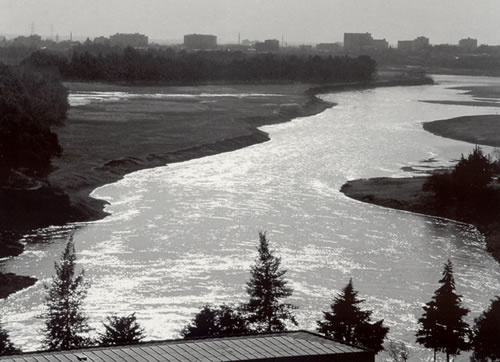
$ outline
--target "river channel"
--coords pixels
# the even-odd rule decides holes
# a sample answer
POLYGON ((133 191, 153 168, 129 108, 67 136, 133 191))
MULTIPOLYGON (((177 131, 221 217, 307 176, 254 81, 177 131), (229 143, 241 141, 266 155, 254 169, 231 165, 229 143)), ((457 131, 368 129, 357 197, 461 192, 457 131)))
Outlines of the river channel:
MULTIPOLYGON (((93 326, 99 329, 104 317, 112 312, 122 314, 136 312, 150 339, 177 338, 181 329, 205 303, 236 303, 246 300, 245 285, 255 256, 259 230, 267 230, 272 247, 281 258, 294 293, 290 301, 298 306, 297 314, 300 328, 314 330, 316 321, 329 306, 334 296, 352 278, 360 297, 366 299, 364 307, 374 311, 373 318, 384 319, 390 330, 389 338, 406 342, 411 348, 413 360, 423 360, 432 354, 415 344, 415 334, 423 303, 429 301, 438 284, 444 263, 450 258, 454 264, 457 291, 470 311, 469 322, 487 307, 494 296, 500 294, 500 265, 486 252, 482 235, 468 225, 374 206, 347 198, 338 190, 347 180, 383 176, 399 177, 413 174, 401 169, 410 165, 423 171, 428 166, 445 166, 472 150, 473 145, 435 136, 423 130, 421 122, 466 115, 498 113, 499 108, 478 107, 424 103, 419 100, 471 100, 470 96, 448 88, 475 84, 500 83, 500 78, 436 76, 437 85, 383 88, 327 94, 320 97, 338 105, 317 115, 261 128, 270 134, 271 141, 235 151, 129 174, 121 181, 98 188, 92 196, 109 201, 106 210, 112 215, 102 220, 82 225, 74 234, 79 266, 83 266, 91 286, 85 305, 93 326)), ((2 319, 14 342, 25 347, 39 347, 42 321, 36 318, 42 311, 43 286, 39 283, 0 302, 2 319)), ((28 245, 25 254, 1 263, 4 271, 34 276, 48 282, 65 242, 55 238, 51 243, 28 245)), ((63 229, 51 229, 56 234, 63 229)))

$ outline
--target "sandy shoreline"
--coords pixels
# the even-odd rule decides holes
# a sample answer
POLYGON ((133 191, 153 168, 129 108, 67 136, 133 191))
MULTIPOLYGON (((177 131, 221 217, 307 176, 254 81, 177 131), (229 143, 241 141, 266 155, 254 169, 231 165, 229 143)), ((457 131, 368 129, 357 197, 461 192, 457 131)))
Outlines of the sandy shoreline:
MULTIPOLYGON (((403 79, 377 81, 370 84, 358 84, 354 83, 316 86, 308 84, 238 85, 227 85, 188 87, 170 87, 171 94, 190 93, 194 95, 214 93, 221 95, 214 99, 209 97, 205 100, 177 99, 168 102, 148 101, 140 98, 119 102, 104 102, 72 107, 66 125, 56 130, 64 150, 63 156, 53 161, 55 169, 42 187, 35 190, 16 190, 0 189, 0 197, 5 200, 0 209, 0 224, 2 257, 19 255, 23 248, 16 240, 35 229, 74 222, 98 220, 108 215, 104 212, 105 201, 91 198, 89 194, 97 187, 120 180, 123 176, 131 172, 234 150, 270 140, 268 134, 259 130, 260 126, 286 122, 298 117, 312 116, 334 105, 317 98, 318 94, 357 89, 390 86, 405 86, 429 84, 430 78, 407 78, 403 79), (262 97, 243 97, 242 94, 270 94, 262 97)), ((74 92, 99 91, 134 91, 134 87, 107 84, 69 83, 69 88, 74 92)), ((148 86, 145 93, 158 92, 158 86, 148 86)), ((24 288, 25 277, 20 276, 19 290, 24 288)), ((6 295, 16 291, 11 288, 6 295)))

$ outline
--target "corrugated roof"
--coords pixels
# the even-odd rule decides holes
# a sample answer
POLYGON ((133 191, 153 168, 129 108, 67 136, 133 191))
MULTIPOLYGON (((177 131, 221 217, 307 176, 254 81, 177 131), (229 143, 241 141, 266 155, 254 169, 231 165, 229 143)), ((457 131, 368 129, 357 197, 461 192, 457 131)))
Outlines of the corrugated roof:
POLYGON ((323 358, 330 356, 361 354, 374 356, 374 354, 365 350, 344 344, 307 331, 289 332, 241 336, 148 342, 134 345, 107 347, 98 347, 69 351, 29 353, 17 355, 0 357, 0 361, 5 362, 77 362, 81 361, 96 362, 129 362, 200 361, 245 361, 273 359, 285 359, 315 356, 323 358))

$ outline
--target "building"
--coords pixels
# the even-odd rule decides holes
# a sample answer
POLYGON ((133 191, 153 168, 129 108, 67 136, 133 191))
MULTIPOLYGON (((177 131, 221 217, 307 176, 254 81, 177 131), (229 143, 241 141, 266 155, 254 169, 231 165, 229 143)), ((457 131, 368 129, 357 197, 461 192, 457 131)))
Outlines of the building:
POLYGON ((34 34, 27 37, 25 36, 20 36, 13 39, 12 44, 14 46, 24 47, 37 48, 41 47, 42 43, 42 39, 40 35, 34 34))
POLYGON ((184 35, 184 48, 191 50, 210 50, 217 49, 217 37, 213 35, 195 34, 184 35))
POLYGON ((276 52, 280 50, 280 45, 279 40, 275 39, 268 39, 263 42, 259 42, 255 43, 255 47, 256 51, 261 52, 276 52))
POLYGON ((269 361, 291 362, 312 361, 375 362, 375 352, 343 344, 328 338, 306 331, 288 332, 230 337, 217 337, 186 340, 174 340, 142 343, 131 345, 108 347, 99 347, 57 352, 48 352, 26 353, 19 355, 0 357, 0 362, 36 362, 40 361, 75 362, 81 361, 94 362, 113 362, 134 361, 149 362, 178 361, 258 361, 262 362, 269 361))
POLYGON ((316 45, 316 50, 323 52, 339 52, 342 48, 341 44, 339 43, 320 43, 316 45))
POLYGON ((106 37, 102 36, 98 36, 100 37, 95 37, 93 41, 94 44, 109 45, 110 43, 110 39, 106 37))
POLYGON ((137 33, 132 34, 118 33, 109 37, 109 42, 111 46, 126 47, 140 48, 144 48, 148 46, 148 37, 145 35, 137 33))
POLYGON ((465 39, 461 39, 459 42, 459 47, 463 50, 468 51, 472 51, 476 50, 478 46, 478 42, 477 39, 467 38, 465 39))
POLYGON ((373 48, 377 50, 382 50, 387 49, 389 48, 389 44, 387 40, 385 39, 374 39, 372 43, 373 44, 373 48))
POLYGON ((430 45, 429 40, 430 39, 425 37, 421 36, 413 40, 408 40, 398 41, 398 50, 402 51, 403 52, 420 52, 424 51, 428 49, 430 45))
POLYGON ((359 54, 365 52, 369 52, 379 50, 388 49, 389 45, 386 39, 374 39, 370 33, 344 33, 344 48, 345 52, 350 53, 359 54))
POLYGON ((349 53, 360 53, 366 50, 372 46, 373 39, 371 33, 344 33, 344 50, 349 53))

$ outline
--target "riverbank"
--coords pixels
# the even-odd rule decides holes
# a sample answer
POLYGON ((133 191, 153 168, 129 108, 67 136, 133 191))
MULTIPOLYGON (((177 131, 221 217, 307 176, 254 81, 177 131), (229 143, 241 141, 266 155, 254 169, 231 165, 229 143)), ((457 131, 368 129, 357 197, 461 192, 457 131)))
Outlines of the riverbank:
MULTIPOLYGON (((401 78, 380 81, 369 84, 339 84, 318 87, 310 84, 260 84, 226 85, 187 87, 132 86, 96 83, 67 83, 68 87, 73 95, 72 101, 78 105, 71 107, 66 125, 56 130, 64 150, 63 156, 53 162, 55 169, 39 188, 22 190, 2 189, 0 195, 4 201, 0 209, 0 229, 18 237, 35 229, 72 222, 97 220, 106 216, 104 211, 105 201, 90 198, 89 194, 97 187, 116 181, 131 172, 234 150, 269 140, 268 134, 257 129, 263 125, 286 122, 298 117, 310 116, 321 112, 334 105, 318 99, 317 94, 345 90, 370 88, 378 86, 402 86, 428 84, 433 81, 428 78, 401 78), (95 100, 86 104, 88 98, 95 100)), ((22 250, 18 243, 10 255, 19 254, 22 250)), ((12 236, 11 243, 16 243, 16 237, 12 236)))
MULTIPOLYGON (((343 185, 340 191, 349 197, 356 200, 390 208, 450 219, 474 225, 485 237, 487 249, 499 263, 500 261, 500 223, 500 207, 489 208, 480 214, 463 209, 455 201, 445 205, 437 202, 432 192, 423 191, 422 187, 429 177, 424 176, 420 177, 396 178, 382 178, 362 179, 349 181, 343 185)), ((498 192, 500 193, 498 186, 496 186, 498 192)))
POLYGON ((423 123, 423 128, 427 131, 439 136, 467 142, 495 147, 500 147, 500 115, 497 114, 493 115, 488 115, 468 116, 458 117, 450 119, 433 121, 423 123))

